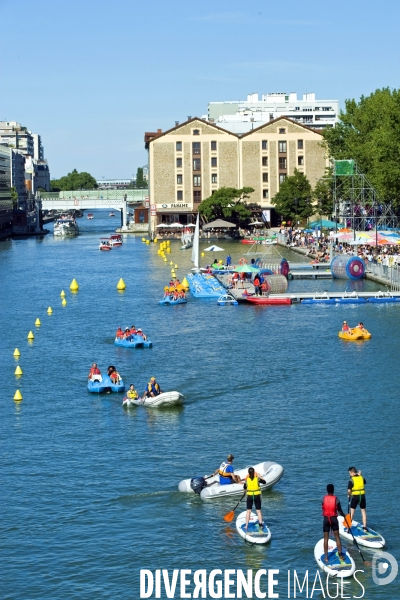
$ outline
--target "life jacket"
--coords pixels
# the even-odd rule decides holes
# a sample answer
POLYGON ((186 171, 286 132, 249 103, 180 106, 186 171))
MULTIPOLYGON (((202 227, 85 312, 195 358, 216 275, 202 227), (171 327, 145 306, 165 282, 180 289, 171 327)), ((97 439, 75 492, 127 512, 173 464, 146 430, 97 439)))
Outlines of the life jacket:
POLYGON ((99 375, 101 374, 99 369, 97 367, 95 368, 91 367, 90 370, 90 374, 93 375, 99 375))
POLYGON ((258 287, 260 285, 260 281, 258 277, 254 278, 253 282, 254 286, 258 287))
POLYGON ((137 394, 136 390, 128 390, 127 393, 128 398, 133 399, 134 399, 138 398, 138 394, 137 394))
POLYGON ((352 476, 351 479, 353 483, 353 487, 351 491, 351 495, 361 495, 365 494, 364 483, 364 479, 362 476, 356 475, 358 476, 352 476))
POLYGON ((261 494, 261 490, 259 484, 259 480, 258 475, 255 474, 254 478, 252 480, 249 476, 246 478, 247 490, 247 495, 254 496, 259 495, 261 494))
POLYGON ((220 466, 218 473, 221 476, 219 477, 223 477, 228 478, 232 480, 232 476, 234 474, 230 472, 226 472, 226 468, 229 466, 233 466, 226 462, 223 462, 220 466))
POLYGON ((156 395, 160 394, 160 388, 158 383, 153 383, 149 382, 147 388, 148 388, 148 392, 151 393, 151 392, 156 395))
POLYGON ((119 338, 123 337, 124 334, 121 328, 119 328, 116 333, 116 337, 119 338))
POLYGON ((324 516, 329 518, 333 517, 337 517, 338 515, 336 504, 337 504, 337 500, 336 496, 332 495, 325 495, 323 499, 322 506, 323 517, 324 516))
POLYGON ((343 325, 342 330, 347 332, 347 331, 351 330, 350 329, 348 325, 343 325))
POLYGON ((143 332, 141 332, 137 331, 136 334, 137 335, 143 337, 144 337, 144 336, 143 332))
POLYGON ((113 380, 114 380, 118 381, 120 378, 119 374, 115 371, 113 371, 110 375, 110 379, 113 380))
POLYGON ((138 333, 137 332, 135 328, 132 328, 130 331, 130 335, 134 335, 138 333))

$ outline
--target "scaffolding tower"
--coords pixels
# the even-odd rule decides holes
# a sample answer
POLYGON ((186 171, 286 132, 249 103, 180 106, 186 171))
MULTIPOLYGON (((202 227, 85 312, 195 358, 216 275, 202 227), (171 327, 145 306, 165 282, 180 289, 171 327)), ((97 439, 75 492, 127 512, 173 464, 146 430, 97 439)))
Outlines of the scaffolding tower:
POLYGON ((373 229, 385 229, 398 228, 399 220, 390 203, 383 202, 379 197, 376 190, 360 170, 354 160, 335 160, 333 172, 333 207, 336 222, 340 223, 356 231, 365 231, 373 229))

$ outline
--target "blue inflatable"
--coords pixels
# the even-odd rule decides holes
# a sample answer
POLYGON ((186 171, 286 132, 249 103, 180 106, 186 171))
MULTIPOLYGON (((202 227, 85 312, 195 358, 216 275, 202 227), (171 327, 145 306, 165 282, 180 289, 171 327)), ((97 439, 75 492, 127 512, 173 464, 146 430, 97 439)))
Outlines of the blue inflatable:
POLYGON ((165 298, 159 301, 160 306, 161 305, 171 305, 187 303, 187 299, 185 298, 179 298, 175 300, 174 300, 169 297, 165 298))
POLYGON ((120 380, 119 384, 114 384, 108 375, 102 375, 102 381, 95 381, 89 380, 87 388, 89 392, 94 393, 103 393, 108 391, 117 393, 125 391, 125 386, 122 380, 120 380))
POLYGON ((114 342, 114 345, 127 348, 148 348, 152 347, 152 342, 149 340, 144 340, 143 336, 137 335, 133 335, 128 338, 124 339, 116 338, 114 342))
POLYGON ((348 278, 352 280, 357 280, 363 278, 365 274, 366 267, 364 261, 359 256, 355 256, 337 255, 332 261, 330 266, 332 274, 334 278, 348 278))

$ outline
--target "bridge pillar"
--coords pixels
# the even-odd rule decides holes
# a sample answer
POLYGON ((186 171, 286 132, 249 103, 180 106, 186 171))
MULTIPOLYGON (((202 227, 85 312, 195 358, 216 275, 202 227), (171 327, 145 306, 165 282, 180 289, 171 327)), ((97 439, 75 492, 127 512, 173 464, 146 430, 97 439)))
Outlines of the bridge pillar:
POLYGON ((125 194, 124 200, 122 206, 122 228, 123 230, 127 230, 127 223, 128 209, 126 196, 125 194))

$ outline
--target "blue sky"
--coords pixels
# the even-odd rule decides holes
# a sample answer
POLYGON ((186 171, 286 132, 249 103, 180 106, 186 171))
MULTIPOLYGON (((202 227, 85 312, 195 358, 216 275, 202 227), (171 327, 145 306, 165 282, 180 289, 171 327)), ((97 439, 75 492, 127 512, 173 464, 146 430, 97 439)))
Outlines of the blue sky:
POLYGON ((148 160, 143 143, 143 132, 169 128, 191 116, 206 114, 208 101, 244 99, 251 92, 294 91, 300 94, 313 91, 322 99, 358 98, 380 87, 399 87, 399 62, 398 25, 400 13, 399 3, 351 0, 328 3, 305 0, 284 2, 220 0, 198 2, 149 0, 141 3, 130 0, 34 0, 0 0, 0 119, 19 121, 33 131, 41 134, 52 177, 58 177, 74 169, 89 171, 97 178, 128 178, 148 160))

